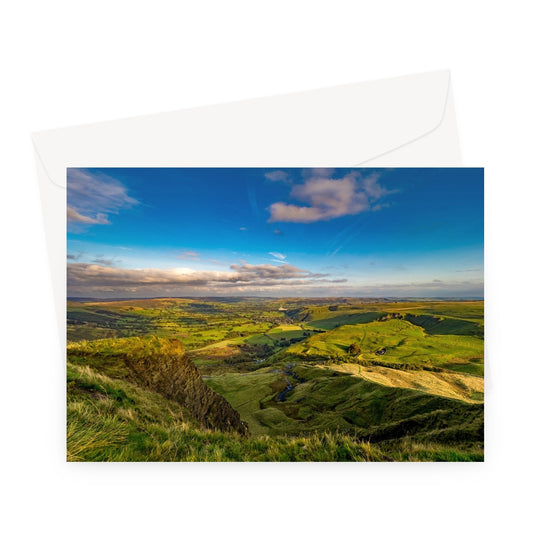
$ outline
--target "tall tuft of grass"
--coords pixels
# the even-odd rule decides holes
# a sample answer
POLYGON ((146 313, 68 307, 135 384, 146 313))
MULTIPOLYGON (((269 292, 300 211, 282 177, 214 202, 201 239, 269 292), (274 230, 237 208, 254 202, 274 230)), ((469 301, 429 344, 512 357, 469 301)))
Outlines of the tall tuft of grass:
POLYGON ((98 461, 108 456, 110 450, 118 450, 126 442, 128 433, 126 425, 115 416, 103 415, 97 418, 91 413, 83 403, 69 405, 67 424, 67 461, 71 462, 78 461, 98 461))

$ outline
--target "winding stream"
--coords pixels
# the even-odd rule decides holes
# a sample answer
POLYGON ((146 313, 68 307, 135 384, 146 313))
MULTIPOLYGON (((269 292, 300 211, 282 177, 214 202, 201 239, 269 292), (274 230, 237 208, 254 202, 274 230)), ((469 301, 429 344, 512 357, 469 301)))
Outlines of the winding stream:
POLYGON ((292 370, 294 364, 287 363, 285 369, 281 371, 285 374, 285 379, 287 384, 286 388, 277 395, 277 400, 281 402, 286 401, 286 395, 295 388, 295 385, 292 385, 289 380, 289 376, 295 379, 300 382, 304 381, 295 374, 292 370))

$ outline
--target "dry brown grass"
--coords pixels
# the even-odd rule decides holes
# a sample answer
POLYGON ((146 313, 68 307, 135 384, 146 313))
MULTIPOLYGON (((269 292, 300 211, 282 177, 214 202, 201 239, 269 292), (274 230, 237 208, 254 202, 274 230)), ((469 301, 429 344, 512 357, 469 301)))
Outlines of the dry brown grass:
POLYGON ((484 392, 484 381, 482 377, 454 372, 434 372, 423 370, 403 370, 377 366, 368 367, 356 364, 347 363, 343 364, 328 365, 328 368, 354 375, 385 386, 414 389, 449 398, 456 399, 471 403, 481 403, 484 392))

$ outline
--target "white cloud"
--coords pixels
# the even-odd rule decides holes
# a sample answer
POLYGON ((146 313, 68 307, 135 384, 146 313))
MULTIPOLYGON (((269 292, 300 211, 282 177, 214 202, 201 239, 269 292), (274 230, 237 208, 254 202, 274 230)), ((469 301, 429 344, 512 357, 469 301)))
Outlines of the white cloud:
POLYGON ((328 274, 313 273, 288 264, 277 265, 267 264, 254 265, 242 262, 238 264, 231 264, 229 271, 201 271, 188 268, 160 269, 128 269, 91 263, 69 263, 67 273, 69 295, 89 295, 104 292, 119 293, 143 290, 153 296, 171 290, 188 292, 200 290, 229 293, 243 287, 247 290, 257 290, 270 287, 313 286, 319 283, 343 283, 347 280, 329 279, 328 274))
POLYGON ((109 219, 108 221, 107 215, 101 213, 97 213, 96 217, 92 218, 88 216, 83 215, 71 207, 67 207, 67 222, 79 223, 88 224, 97 224, 102 225, 109 224, 109 219))
POLYGON ((264 293, 293 295, 297 294, 322 296, 327 295, 371 297, 464 296, 483 296, 483 279, 441 281, 437 279, 413 282, 355 284, 343 278, 331 278, 329 274, 314 273, 288 264, 277 265, 269 264, 255 265, 243 262, 231 265, 229 270, 203 271, 186 268, 162 269, 128 269, 92 263, 75 263, 69 262, 67 270, 68 296, 125 297, 132 293, 144 297, 151 297, 165 295, 180 295, 225 296, 237 294, 248 295, 264 293))
POLYGON ((280 261, 284 261, 286 259, 286 255, 281 254, 283 253, 277 252, 269 252, 269 254, 273 256, 276 259, 280 261))
POLYGON ((269 172, 265 173, 265 176, 268 180, 277 182, 278 181, 284 182, 286 183, 290 181, 289 179, 289 175, 287 172, 280 170, 276 170, 269 172))
POLYGON ((376 206, 375 202, 390 192, 378 183, 379 175, 375 173, 363 178, 359 172, 351 171, 342 178, 338 179, 331 178, 331 169, 312 169, 310 176, 303 184, 292 186, 291 197, 306 205, 289 204, 284 202, 276 202, 269 207, 270 215, 269 222, 288 222, 309 223, 328 220, 348 215, 354 215, 371 209, 376 206))
POLYGON ((184 274, 194 274, 196 270, 184 267, 179 267, 181 268, 175 268, 170 271, 178 276, 184 274))
POLYGON ((308 168, 302 170, 302 177, 307 178, 330 178, 335 172, 335 168, 308 168))
POLYGON ((200 259, 200 255, 198 252, 189 250, 184 250, 178 255, 178 259, 191 261, 197 261, 200 259))
POLYGON ((116 214, 121 210, 135 205, 139 202, 131 197, 122 183, 100 172, 80 169, 69 169, 67 179, 67 219, 70 224, 81 225, 110 224, 108 216, 116 214))
POLYGON ((93 263, 106 266, 115 266, 116 264, 122 262, 118 259, 114 258, 107 258, 102 255, 102 254, 98 254, 92 259, 92 263, 93 263))

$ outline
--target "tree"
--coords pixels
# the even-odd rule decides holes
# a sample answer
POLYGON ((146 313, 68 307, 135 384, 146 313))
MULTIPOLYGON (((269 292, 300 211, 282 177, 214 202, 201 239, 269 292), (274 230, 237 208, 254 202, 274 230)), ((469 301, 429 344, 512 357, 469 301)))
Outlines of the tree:
POLYGON ((361 349, 359 345, 352 343, 348 348, 348 354, 353 355, 358 355, 361 353, 361 349))

